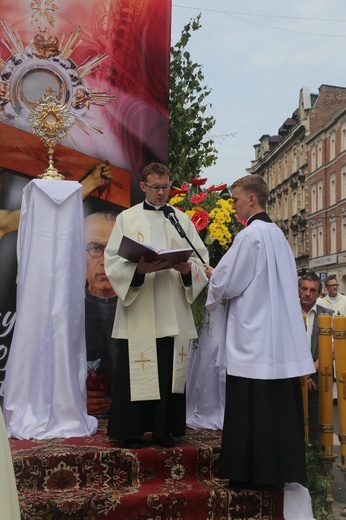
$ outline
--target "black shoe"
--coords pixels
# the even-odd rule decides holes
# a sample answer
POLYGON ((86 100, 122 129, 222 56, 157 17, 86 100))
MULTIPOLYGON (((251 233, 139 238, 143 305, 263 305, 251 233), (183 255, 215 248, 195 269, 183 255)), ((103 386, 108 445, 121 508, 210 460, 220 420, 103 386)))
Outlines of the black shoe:
POLYGON ((142 445, 141 438, 127 438, 129 439, 125 439, 123 443, 125 448, 134 449, 138 449, 142 448, 142 445))
POLYGON ((169 434, 165 436, 158 436, 154 434, 152 436, 154 443, 162 447, 174 447, 176 446, 176 442, 174 440, 169 434))

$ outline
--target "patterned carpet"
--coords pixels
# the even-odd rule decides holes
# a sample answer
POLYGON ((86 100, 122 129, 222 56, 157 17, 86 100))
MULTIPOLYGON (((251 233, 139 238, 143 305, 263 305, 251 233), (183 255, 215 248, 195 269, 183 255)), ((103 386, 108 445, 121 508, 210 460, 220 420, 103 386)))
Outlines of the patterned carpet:
POLYGON ((138 450, 124 449, 117 443, 108 439, 106 435, 106 420, 100 420, 97 434, 88 438, 55 439, 43 441, 35 440, 26 441, 10 440, 21 509, 21 519, 26 520, 60 520, 64 519, 85 520, 177 520, 229 519, 236 520, 283 520, 283 494, 267 491, 237 490, 229 489, 225 480, 216 479, 221 437, 221 431, 199 430, 188 430, 187 435, 178 439, 177 447, 166 449, 155 446, 148 435, 145 439, 143 448, 138 450))

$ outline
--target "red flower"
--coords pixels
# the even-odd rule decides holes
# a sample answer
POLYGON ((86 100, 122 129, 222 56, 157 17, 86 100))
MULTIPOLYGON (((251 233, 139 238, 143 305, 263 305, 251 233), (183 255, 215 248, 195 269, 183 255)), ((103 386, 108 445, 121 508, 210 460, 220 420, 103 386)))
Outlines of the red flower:
POLYGON ((190 199, 191 203, 194 204, 200 204, 208 195, 208 194, 203 192, 203 193, 196 194, 191 196, 190 199))
POLYGON ((190 184, 198 186, 203 185, 207 182, 207 178, 202 178, 204 179, 199 178, 195 178, 190 181, 189 180, 190 184))
POLYGON ((215 185, 217 186, 213 185, 211 187, 207 188, 208 193, 209 192, 222 191, 227 188, 227 183, 221 183, 223 184, 215 185))
POLYGON ((170 197, 171 197, 178 194, 186 194, 189 190, 189 186, 186 184, 182 184, 180 188, 173 187, 173 188, 170 192, 170 197))
POLYGON ((238 215, 236 213, 235 216, 238 221, 239 222, 244 226, 248 225, 247 224, 247 220, 245 219, 241 220, 243 219, 239 219, 238 215))
POLYGON ((197 231, 200 231, 206 228, 208 224, 209 220, 209 214, 207 211, 203 210, 199 210, 195 212, 194 213, 191 219, 197 231))

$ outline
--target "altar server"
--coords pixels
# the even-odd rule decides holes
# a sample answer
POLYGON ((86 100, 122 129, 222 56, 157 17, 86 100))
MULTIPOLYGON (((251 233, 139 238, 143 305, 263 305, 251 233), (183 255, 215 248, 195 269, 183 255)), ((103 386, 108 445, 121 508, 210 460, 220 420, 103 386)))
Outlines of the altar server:
POLYGON ((274 224, 265 211, 270 188, 259 175, 247 175, 231 185, 234 208, 239 218, 247 220, 247 227, 237 234, 231 247, 214 270, 206 264, 205 269, 210 281, 206 306, 212 312, 225 300, 227 306, 221 337, 217 363, 227 367, 225 412, 220 460, 220 476, 230 479, 230 485, 250 488, 265 487, 282 488, 285 482, 306 483, 304 424, 300 375, 312 374, 315 370, 303 321, 299 302, 295 261, 289 245, 281 230, 274 224))

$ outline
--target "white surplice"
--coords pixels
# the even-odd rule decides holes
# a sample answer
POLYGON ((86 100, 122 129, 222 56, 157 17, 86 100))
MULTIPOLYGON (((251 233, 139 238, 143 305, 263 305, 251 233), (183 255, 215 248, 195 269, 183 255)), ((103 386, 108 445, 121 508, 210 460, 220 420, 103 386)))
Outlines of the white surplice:
POLYGON ((18 261, 17 290, 17 317, 7 365, 4 386, 4 415, 8 436, 21 439, 37 438, 35 439, 78 437, 94 434, 97 430, 97 419, 87 415, 86 402, 86 381, 87 369, 85 335, 85 250, 83 209, 80 183, 73 181, 39 180, 34 179, 24 188, 17 245, 18 261))
POLYGON ((227 307, 220 342, 217 364, 227 368, 227 374, 251 379, 284 379, 313 373, 315 370, 299 304, 297 272, 292 251, 281 230, 273 223, 254 220, 250 225, 237 234, 231 247, 221 260, 213 272, 210 281, 206 306, 210 311, 215 310, 223 299, 227 299, 227 307))

